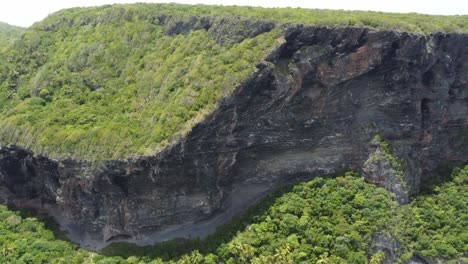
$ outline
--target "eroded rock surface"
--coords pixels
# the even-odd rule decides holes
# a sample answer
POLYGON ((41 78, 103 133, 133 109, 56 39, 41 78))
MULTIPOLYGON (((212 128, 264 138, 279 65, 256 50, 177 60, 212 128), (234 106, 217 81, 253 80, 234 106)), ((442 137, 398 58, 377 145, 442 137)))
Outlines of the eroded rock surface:
MULTIPOLYGON (((83 161, 65 160, 50 160, 14 146, 0 148, 0 170, 1 200, 19 205, 45 208, 54 213, 59 221, 77 235, 76 239, 83 244, 129 238, 141 241, 151 234, 156 241, 158 232, 194 227, 201 221, 209 221, 224 213, 239 210, 278 185, 300 181, 317 176, 337 173, 350 168, 360 171, 366 161, 375 150, 370 143, 377 133, 391 145, 393 153, 403 164, 405 189, 409 194, 417 192, 422 182, 445 160, 468 162, 468 34, 436 34, 428 36, 353 28, 336 29, 299 26, 285 29, 283 44, 275 50, 265 62, 257 65, 258 70, 250 79, 239 85, 231 95, 220 102, 218 109, 181 140, 155 156, 135 158, 123 161, 107 161, 97 164, 83 161), (239 191, 242 186, 252 186, 248 194, 239 191), (243 198, 232 202, 238 192, 243 198)), ((376 175, 366 174, 368 181, 373 182, 376 175)))

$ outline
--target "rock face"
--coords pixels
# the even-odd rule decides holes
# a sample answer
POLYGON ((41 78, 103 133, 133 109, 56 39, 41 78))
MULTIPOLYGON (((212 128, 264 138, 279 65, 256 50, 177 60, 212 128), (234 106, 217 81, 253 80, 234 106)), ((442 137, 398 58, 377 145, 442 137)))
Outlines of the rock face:
POLYGON ((409 199, 408 194, 409 189, 407 185, 407 179, 411 179, 412 170, 404 170, 400 160, 391 154, 388 144, 382 141, 378 134, 371 142, 370 149, 375 148, 375 150, 370 153, 369 157, 363 165, 362 169, 362 173, 367 182, 383 187, 394 195, 394 197, 399 203, 403 204, 407 203, 409 199))
MULTIPOLYGON (((267 61, 258 65, 254 75, 236 88, 205 121, 199 124, 184 138, 155 156, 135 158, 123 161, 108 161, 98 164, 70 160, 54 161, 14 146, 0 148, 0 182, 3 202, 10 202, 25 206, 43 207, 55 214, 59 222, 77 234, 81 243, 129 238, 141 240, 151 233, 162 234, 168 230, 196 227, 199 222, 242 208, 275 186, 307 179, 317 176, 338 173, 350 168, 360 171, 364 164, 377 149, 370 143, 377 133, 391 146, 393 154, 402 163, 404 191, 409 194, 418 192, 421 183, 445 160, 468 162, 468 34, 436 34, 428 36, 354 28, 336 29, 298 26, 284 30, 284 43, 271 53, 267 61)), ((367 180, 391 189, 392 185, 379 169, 368 169, 364 175, 367 180)))

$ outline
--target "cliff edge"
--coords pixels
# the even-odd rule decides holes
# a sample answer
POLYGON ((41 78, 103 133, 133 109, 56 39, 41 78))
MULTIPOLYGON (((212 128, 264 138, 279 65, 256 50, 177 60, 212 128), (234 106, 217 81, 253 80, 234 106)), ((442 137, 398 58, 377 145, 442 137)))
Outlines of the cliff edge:
POLYGON ((312 26, 288 25, 281 29, 281 43, 257 67, 253 74, 219 102, 216 109, 178 141, 152 156, 143 156, 120 160, 108 160, 97 163, 72 159, 55 160, 16 146, 0 147, 0 201, 23 207, 40 208, 52 213, 60 223, 70 231, 73 239, 86 247, 100 247, 109 242, 123 239, 143 244, 180 236, 203 235, 232 215, 278 186, 350 169, 361 171, 367 181, 383 186, 395 194, 395 199, 402 203, 407 202, 408 196, 419 191, 421 184, 432 177, 435 170, 445 161, 468 162, 468 35, 455 33, 418 34, 362 28, 333 28, 312 26))

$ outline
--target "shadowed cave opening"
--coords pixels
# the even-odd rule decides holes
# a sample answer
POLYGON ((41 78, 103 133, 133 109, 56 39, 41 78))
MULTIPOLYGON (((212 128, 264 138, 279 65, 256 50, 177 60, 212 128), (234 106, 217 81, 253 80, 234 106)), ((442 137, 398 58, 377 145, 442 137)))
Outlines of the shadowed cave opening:
POLYGON ((435 80, 435 77, 433 72, 432 71, 428 71, 424 73, 422 77, 422 84, 427 87, 428 87, 432 86, 435 80))
POLYGON ((421 115, 421 127, 422 129, 426 129, 429 127, 430 123, 430 119, 431 115, 430 106, 431 100, 427 98, 423 98, 420 103, 421 115))
POLYGON ((113 183, 119 187, 126 196, 128 196, 128 178, 119 176, 116 177, 112 179, 113 183))
POLYGON ((122 240, 131 239, 132 237, 131 235, 125 234, 121 234, 113 236, 106 240, 106 242, 114 241, 118 240, 122 240))

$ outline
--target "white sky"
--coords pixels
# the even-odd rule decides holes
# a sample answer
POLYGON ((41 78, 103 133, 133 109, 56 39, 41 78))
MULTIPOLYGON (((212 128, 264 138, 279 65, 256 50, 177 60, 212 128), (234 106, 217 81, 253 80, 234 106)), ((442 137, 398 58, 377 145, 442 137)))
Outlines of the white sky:
POLYGON ((172 2, 194 4, 198 3, 224 5, 242 5, 272 7, 288 7, 318 8, 331 9, 360 10, 369 10, 391 12, 413 12, 429 14, 458 15, 468 15, 468 0, 227 0, 223 1, 217 0, 171 0, 167 1, 161 0, 141 0, 137 1, 127 0, 0 0, 0 21, 19 26, 30 26, 35 22, 43 19, 49 14, 64 8, 80 6, 92 6, 116 3, 147 2, 153 2, 157 3, 166 2, 172 2))

